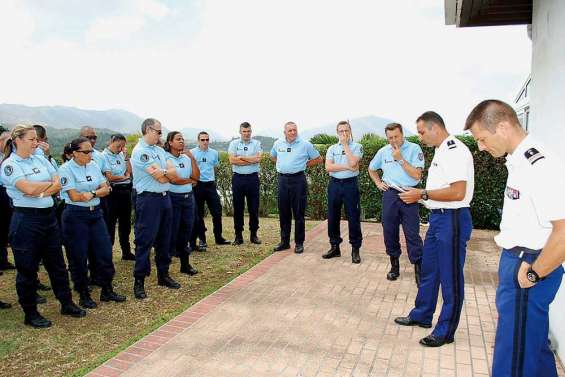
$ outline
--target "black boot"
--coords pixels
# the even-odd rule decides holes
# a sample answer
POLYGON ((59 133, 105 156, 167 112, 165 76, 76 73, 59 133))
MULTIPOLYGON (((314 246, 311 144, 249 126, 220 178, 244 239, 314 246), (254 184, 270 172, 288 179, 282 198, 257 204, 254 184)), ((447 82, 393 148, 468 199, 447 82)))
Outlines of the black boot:
POLYGON ((0 301, 0 309, 8 309, 12 307, 12 305, 11 304, 0 301))
POLYGON ((102 289, 100 295, 100 301, 107 302, 111 301, 118 302, 122 302, 126 301, 126 296, 115 293, 111 284, 106 284, 102 289))
POLYGON ((255 232, 251 232, 250 238, 250 242, 254 244, 260 244, 262 243, 260 239, 258 238, 256 230, 255 232))
POLYGON ((36 293, 36 304, 46 304, 47 302, 46 298, 36 293))
POLYGON ((229 245, 231 242, 225 239, 221 236, 215 239, 216 246, 217 245, 229 245))
POLYGON ((197 251, 204 252, 206 252, 207 248, 207 244, 206 241, 203 241, 201 240, 198 246, 197 251))
POLYGON ((182 286, 181 285, 173 279, 171 278, 169 274, 158 275, 158 285, 173 289, 178 289, 182 286))
POLYGON ((392 257, 391 255, 390 260, 391 264, 391 268, 388 274, 387 275, 387 279, 392 281, 397 280, 400 274, 399 271, 399 258, 397 257, 392 257))
POLYGON ((339 245, 331 245, 331 248, 324 254, 322 256, 323 259, 330 259, 335 257, 339 257, 341 256, 340 247, 339 245))
POLYGON ((135 256, 131 251, 127 251, 122 253, 122 258, 120 259, 124 260, 135 261, 135 256))
POLYGON ((352 250, 352 263, 354 264, 358 264, 362 261, 361 260, 359 252, 359 248, 353 247, 352 250))
POLYGON ((86 290, 81 292, 80 291, 79 305, 84 308, 89 309, 93 309, 97 307, 97 303, 93 301, 88 290, 86 290))
POLYGON ((196 274, 199 272, 191 266, 189 262, 189 256, 187 255, 179 257, 181 263, 180 272, 191 276, 196 274))
POLYGON ((235 236, 235 238, 232 244, 232 245, 236 246, 240 245, 244 243, 242 234, 240 233, 236 233, 235 236))
POLYGON ((416 284, 418 288, 420 287, 421 277, 421 261, 420 261, 414 264, 415 275, 415 278, 416 284))
POLYGON ((61 311, 60 311, 62 315, 66 315, 78 318, 86 316, 86 311, 78 307, 74 302, 70 301, 69 302, 63 303, 61 305, 61 311))
POLYGON ((144 287, 144 279, 140 278, 135 278, 133 291, 134 289, 134 296, 138 299, 145 299, 147 296, 144 287))
POLYGON ((273 252, 277 252, 286 250, 290 249, 290 244, 288 243, 284 243, 282 242, 273 248, 273 252))
POLYGON ((37 284, 37 290, 42 291, 49 291, 52 289, 49 286, 45 285, 38 281, 37 284))
POLYGON ((47 328, 52 325, 51 321, 45 318, 38 312, 36 307, 25 307, 24 310, 25 316, 24 323, 35 328, 47 328))

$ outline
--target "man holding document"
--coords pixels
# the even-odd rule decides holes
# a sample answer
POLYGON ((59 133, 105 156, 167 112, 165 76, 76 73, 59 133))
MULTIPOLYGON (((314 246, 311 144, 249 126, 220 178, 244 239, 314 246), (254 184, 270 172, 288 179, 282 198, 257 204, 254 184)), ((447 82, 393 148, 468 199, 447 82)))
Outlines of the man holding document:
POLYGON ((423 152, 419 145, 405 140, 402 127, 399 123, 391 123, 386 126, 385 131, 389 144, 378 151, 370 163, 368 171, 371 178, 379 190, 383 191, 382 208, 382 222, 386 251, 390 258, 391 268, 387 275, 387 280, 396 280, 400 274, 399 258, 401 253, 399 238, 399 229, 401 224, 406 239, 407 249, 410 262, 414 265, 416 284, 419 285, 420 277, 420 262, 422 254, 422 240, 419 233, 419 203, 406 204, 397 195, 405 189, 416 186, 420 181, 425 162, 423 152), (383 170, 382 178, 378 175, 377 169, 383 170))

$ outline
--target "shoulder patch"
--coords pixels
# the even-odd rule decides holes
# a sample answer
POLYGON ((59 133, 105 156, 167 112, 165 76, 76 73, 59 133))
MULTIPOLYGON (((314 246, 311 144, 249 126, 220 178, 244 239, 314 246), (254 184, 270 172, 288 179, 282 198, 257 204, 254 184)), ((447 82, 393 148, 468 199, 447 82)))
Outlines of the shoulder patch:
POLYGON ((422 161, 424 160, 424 156, 423 152, 419 152, 418 157, 419 160, 422 161))
POLYGON ((61 177, 60 180, 62 186, 64 186, 68 184, 68 179, 65 177, 61 177))
POLYGON ((454 140, 449 140, 447 143, 448 149, 455 149, 457 146, 454 140))
POLYGON ((148 162, 149 158, 150 157, 146 154, 142 154, 140 158, 142 162, 148 162))
POLYGON ((545 158, 545 156, 539 152, 536 148, 529 148, 524 154, 524 155, 531 165, 540 160, 545 158))
POLYGON ((6 165, 4 168, 4 173, 6 176, 10 176, 12 175, 14 170, 12 166, 10 165, 6 165))

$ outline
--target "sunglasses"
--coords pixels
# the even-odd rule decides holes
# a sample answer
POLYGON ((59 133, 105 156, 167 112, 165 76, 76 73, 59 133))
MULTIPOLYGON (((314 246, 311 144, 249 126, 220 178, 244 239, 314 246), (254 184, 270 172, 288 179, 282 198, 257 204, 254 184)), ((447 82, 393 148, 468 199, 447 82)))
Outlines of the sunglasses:
POLYGON ((155 132, 159 135, 162 135, 162 131, 160 130, 158 130, 152 127, 147 127, 149 128, 155 132))
POLYGON ((76 152, 81 153, 87 155, 93 153, 93 150, 78 150, 74 152, 76 152))
POLYGON ((209 141, 208 137, 207 139, 200 139, 200 141, 209 141))
POLYGON ((90 140, 97 140, 97 136, 95 135, 91 136, 87 136, 86 138, 90 140))

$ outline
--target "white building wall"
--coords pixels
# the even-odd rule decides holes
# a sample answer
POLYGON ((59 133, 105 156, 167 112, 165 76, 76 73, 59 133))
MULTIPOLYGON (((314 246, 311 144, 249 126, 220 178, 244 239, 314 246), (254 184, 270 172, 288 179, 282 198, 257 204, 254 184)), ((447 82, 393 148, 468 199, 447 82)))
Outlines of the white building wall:
MULTIPOLYGON (((560 153, 561 157, 565 162, 565 17, 565 0, 533 0, 532 47, 532 77, 530 103, 531 107, 529 131, 534 136, 556 152, 560 153)), ((565 283, 563 283, 550 310, 550 333, 557 342, 557 351, 562 361, 565 361, 565 283)), ((565 165, 562 170, 555 174, 565 174, 565 165)), ((565 193, 556 193, 556 195, 565 195, 565 193)))

